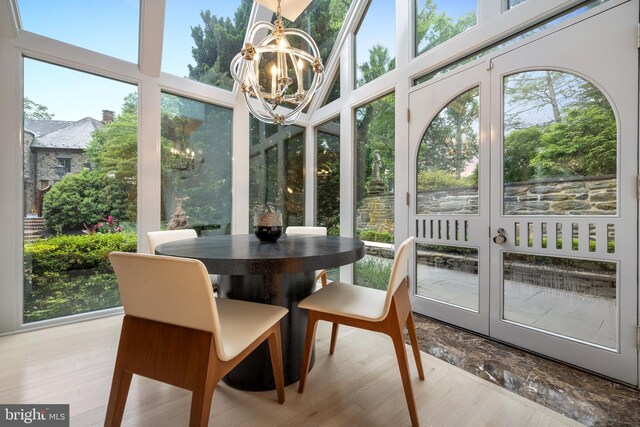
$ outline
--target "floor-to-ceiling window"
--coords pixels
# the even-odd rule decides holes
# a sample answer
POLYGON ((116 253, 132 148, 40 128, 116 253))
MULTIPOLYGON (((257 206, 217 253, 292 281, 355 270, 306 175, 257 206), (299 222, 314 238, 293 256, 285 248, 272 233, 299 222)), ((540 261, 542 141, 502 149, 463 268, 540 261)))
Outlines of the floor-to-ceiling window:
POLYGON ((28 323, 120 306, 116 281, 107 258, 110 251, 137 251, 137 137, 138 127, 136 86, 25 58, 24 63, 24 100, 23 151, 24 269, 23 322, 28 323))

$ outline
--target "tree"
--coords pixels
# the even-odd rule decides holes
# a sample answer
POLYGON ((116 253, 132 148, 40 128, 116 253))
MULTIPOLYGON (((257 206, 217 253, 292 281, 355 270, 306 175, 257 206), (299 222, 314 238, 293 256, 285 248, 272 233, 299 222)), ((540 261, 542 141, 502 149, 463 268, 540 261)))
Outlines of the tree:
POLYGON ((51 120, 54 116, 54 114, 49 112, 47 107, 41 104, 36 103, 25 96, 24 101, 24 117, 26 118, 38 120, 51 120))
POLYGON ((247 28, 253 0, 242 0, 235 13, 233 21, 212 14, 210 10, 202 11, 200 15, 204 24, 191 28, 194 45, 191 50, 196 65, 189 64, 189 78, 205 83, 231 90, 233 86, 233 80, 230 76, 229 69, 231 61, 236 54, 241 50, 247 28))
POLYGON ((451 174, 456 180, 460 180, 463 172, 478 155, 479 97, 479 88, 476 87, 460 95, 446 105, 431 122, 422 139, 418 154, 418 173, 425 172, 441 171, 451 174))
POLYGON ((469 12, 462 16, 455 22, 443 12, 438 14, 436 3, 435 5, 432 0, 426 0, 425 4, 416 17, 416 37, 418 49, 418 53, 422 53, 438 45, 471 27, 477 23, 477 19, 475 11, 469 12))

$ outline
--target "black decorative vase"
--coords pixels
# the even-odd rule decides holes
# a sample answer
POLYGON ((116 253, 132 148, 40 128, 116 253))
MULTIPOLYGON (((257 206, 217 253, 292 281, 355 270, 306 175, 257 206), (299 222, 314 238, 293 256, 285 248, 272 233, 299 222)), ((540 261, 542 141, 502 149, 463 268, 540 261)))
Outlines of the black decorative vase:
POLYGON ((255 225, 254 228, 254 232, 260 241, 265 242, 274 242, 278 240, 281 236, 283 227, 281 226, 259 226, 255 225))
POLYGON ((254 214, 254 232, 255 234, 261 242, 276 242, 281 237, 283 228, 282 215, 278 210, 268 207, 259 207, 254 214))

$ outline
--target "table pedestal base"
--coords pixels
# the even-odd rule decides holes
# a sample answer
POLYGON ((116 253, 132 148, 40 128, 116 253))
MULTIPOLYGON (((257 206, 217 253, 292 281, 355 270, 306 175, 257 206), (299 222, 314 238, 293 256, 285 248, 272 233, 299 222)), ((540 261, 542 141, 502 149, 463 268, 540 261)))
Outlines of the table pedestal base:
MULTIPOLYGON (((281 320, 282 348, 285 386, 299 381, 303 348, 307 323, 307 311, 298 308, 297 303, 315 291, 315 271, 268 275, 260 275, 220 275, 218 282, 218 297, 236 299, 282 306, 288 309, 289 313, 281 320)), ((222 380, 234 388, 251 391, 262 391, 275 389, 270 357, 267 341, 257 348, 243 361, 222 380)), ((314 364, 315 356, 313 352, 310 367, 314 364)))

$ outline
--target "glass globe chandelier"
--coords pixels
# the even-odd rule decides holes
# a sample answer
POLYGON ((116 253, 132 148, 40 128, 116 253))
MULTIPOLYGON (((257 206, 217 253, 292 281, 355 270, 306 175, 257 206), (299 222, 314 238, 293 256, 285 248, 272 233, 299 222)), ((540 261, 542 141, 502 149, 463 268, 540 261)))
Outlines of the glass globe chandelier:
POLYGON ((284 28, 281 15, 280 0, 279 0, 274 24, 263 21, 255 23, 250 30, 247 41, 241 51, 232 60, 230 68, 231 76, 239 84, 251 113, 258 119, 264 122, 286 125, 292 124, 308 104, 321 85, 324 79, 324 68, 317 45, 306 32, 293 28, 284 28), (304 75, 305 67, 309 67, 314 73, 308 88, 304 88, 304 75), (255 45, 254 41, 259 31, 266 29, 270 32, 263 40, 255 45), (289 111, 282 109, 276 112, 276 108, 284 103, 293 105, 293 109, 289 111), (269 91, 260 84, 261 75, 265 86, 270 81, 269 91), (300 44, 307 44, 308 50, 296 48, 300 44), (257 102, 251 101, 253 97, 257 102), (290 76, 295 77, 295 82, 290 76))

